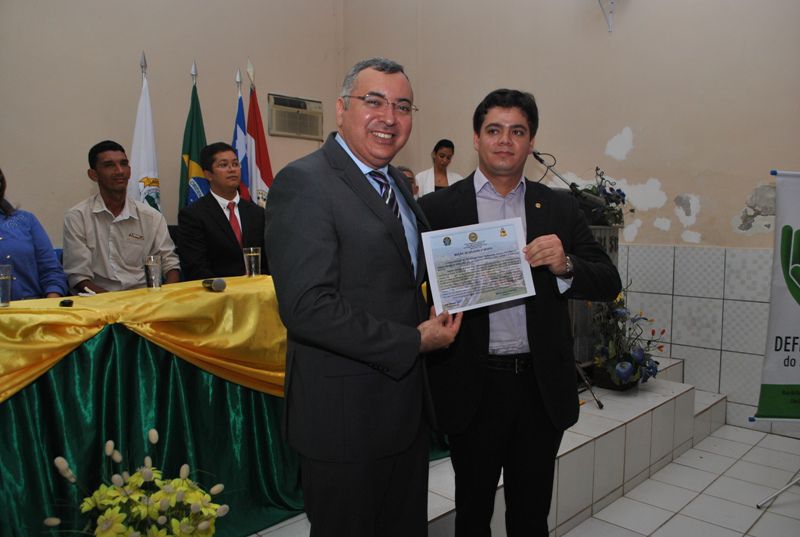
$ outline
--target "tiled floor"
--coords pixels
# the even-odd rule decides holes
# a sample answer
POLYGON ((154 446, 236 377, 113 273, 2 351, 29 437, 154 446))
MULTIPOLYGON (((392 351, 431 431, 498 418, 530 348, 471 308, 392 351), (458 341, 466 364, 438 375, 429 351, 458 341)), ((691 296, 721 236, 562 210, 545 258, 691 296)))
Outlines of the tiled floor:
POLYGON ((800 472, 800 440, 724 425, 701 442, 638 486, 569 532, 565 537, 795 537, 800 536, 800 484, 779 495, 764 511, 756 509, 755 504, 797 477, 800 472))

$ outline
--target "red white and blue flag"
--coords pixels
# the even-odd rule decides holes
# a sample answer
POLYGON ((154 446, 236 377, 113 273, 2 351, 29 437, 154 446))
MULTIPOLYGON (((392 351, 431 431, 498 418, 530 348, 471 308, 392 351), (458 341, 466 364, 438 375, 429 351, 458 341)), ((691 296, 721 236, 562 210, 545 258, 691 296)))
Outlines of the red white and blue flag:
POLYGON ((268 193, 273 181, 273 177, 263 124, 257 97, 255 86, 251 85, 249 100, 249 105, 247 121, 247 150, 249 170, 250 193, 252 200, 262 207, 266 204, 268 193))
POLYGON ((241 183, 239 189, 240 196, 244 199, 251 200, 250 187, 250 180, 248 152, 248 143, 244 112, 243 101, 241 90, 239 90, 236 119, 233 132, 232 145, 236 153, 240 163, 241 169, 241 183))

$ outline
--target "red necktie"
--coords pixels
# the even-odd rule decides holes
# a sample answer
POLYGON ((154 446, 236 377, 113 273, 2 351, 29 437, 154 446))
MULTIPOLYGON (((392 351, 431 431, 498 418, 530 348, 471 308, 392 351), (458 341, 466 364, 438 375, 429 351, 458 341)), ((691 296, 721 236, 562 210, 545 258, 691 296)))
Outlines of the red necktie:
POLYGON ((235 212, 236 202, 230 201, 227 206, 229 210, 229 221, 238 242, 241 247, 242 243, 242 237, 241 228, 235 212))

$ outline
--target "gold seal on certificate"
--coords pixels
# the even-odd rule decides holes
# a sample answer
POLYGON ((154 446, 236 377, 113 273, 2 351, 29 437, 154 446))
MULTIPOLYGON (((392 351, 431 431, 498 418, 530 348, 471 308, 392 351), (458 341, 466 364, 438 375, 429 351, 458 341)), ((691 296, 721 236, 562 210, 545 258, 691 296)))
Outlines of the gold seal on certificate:
POLYGON ((535 295, 530 267, 523 257, 522 250, 525 245, 525 237, 520 218, 508 219, 422 233, 422 243, 428 269, 430 289, 437 314, 445 310, 454 313, 535 295))

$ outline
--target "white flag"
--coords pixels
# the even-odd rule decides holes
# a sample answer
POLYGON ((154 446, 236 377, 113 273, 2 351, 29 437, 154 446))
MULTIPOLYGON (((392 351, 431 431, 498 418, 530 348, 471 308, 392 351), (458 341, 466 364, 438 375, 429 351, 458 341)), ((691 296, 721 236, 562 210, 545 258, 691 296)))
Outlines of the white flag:
POLYGON ((131 178, 128 185, 128 196, 136 200, 146 203, 160 212, 160 185, 158 176, 153 123, 148 84, 146 75, 143 79, 141 94, 139 101, 130 157, 131 171, 131 178))

